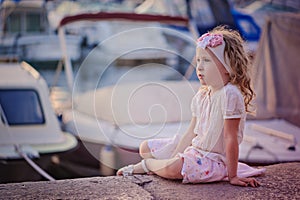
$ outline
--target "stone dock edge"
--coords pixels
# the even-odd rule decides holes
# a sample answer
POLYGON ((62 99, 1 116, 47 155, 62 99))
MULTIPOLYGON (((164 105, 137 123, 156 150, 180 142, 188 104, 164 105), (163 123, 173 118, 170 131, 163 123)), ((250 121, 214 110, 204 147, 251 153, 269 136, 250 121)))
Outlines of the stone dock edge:
POLYGON ((29 182, 18 183, 0 184, 0 199, 144 199, 207 199, 211 200, 216 199, 294 199, 300 199, 300 162, 291 162, 266 166, 266 171, 265 175, 256 178, 261 184, 259 188, 233 186, 226 182, 220 182, 201 184, 182 184, 181 181, 167 180, 154 175, 137 175, 126 177, 119 177, 115 176, 72 179, 53 181, 29 182))

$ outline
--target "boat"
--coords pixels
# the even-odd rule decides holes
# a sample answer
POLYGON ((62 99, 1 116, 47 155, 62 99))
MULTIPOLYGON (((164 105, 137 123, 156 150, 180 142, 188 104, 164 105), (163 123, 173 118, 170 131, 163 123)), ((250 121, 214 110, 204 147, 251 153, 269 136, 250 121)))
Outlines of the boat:
POLYGON ((135 23, 119 20, 120 21, 95 20, 93 21, 89 20, 89 14, 92 16, 98 13, 103 13, 102 19, 103 19, 114 14, 115 16, 122 15, 122 13, 134 13, 134 2, 124 1, 116 3, 111 2, 109 7, 106 2, 97 2, 81 1, 77 2, 69 1, 63 1, 52 7, 55 7, 49 11, 48 18, 51 25, 54 29, 62 30, 63 25, 64 32, 79 35, 85 38, 85 48, 96 51, 99 48, 94 48, 99 44, 110 38, 112 35, 121 34, 115 38, 114 44, 107 46, 103 43, 100 48, 105 48, 106 51, 116 57, 118 57, 115 62, 120 66, 130 66, 147 61, 148 62, 159 62, 163 64, 170 62, 175 59, 176 59, 174 55, 168 54, 162 51, 158 53, 157 50, 148 49, 146 54, 143 50, 135 51, 130 51, 130 49, 137 49, 142 45, 146 45, 151 40, 153 45, 158 46, 159 44, 162 49, 168 48, 167 42, 161 31, 153 29, 149 32, 144 30, 144 28, 149 27, 149 28, 157 26, 158 23, 152 20, 152 22, 144 23, 137 19, 135 23), (135 33, 137 37, 136 37, 134 42, 130 40, 126 40, 126 30, 130 34, 129 30, 136 29, 135 33), (74 19, 74 15, 81 18, 85 17, 88 20, 82 21, 83 20, 74 19), (104 16, 105 12, 107 16, 104 16))
MULTIPOLYGON (((0 60, 5 61, 26 61, 31 63, 46 62, 57 62, 63 59, 58 36, 55 32, 49 25, 47 17, 47 2, 40 0, 28 0, 18 1, 6 0, 1 2, 1 18, 0 23, 1 27, 0 40, 0 60)), ((76 35, 67 35, 65 37, 69 55, 72 61, 76 61, 80 59, 81 55, 81 47, 83 40, 82 36, 76 35)))
POLYGON ((57 154, 66 153, 74 150, 77 146, 77 140, 72 134, 62 131, 57 117, 55 114, 49 99, 49 92, 48 87, 45 81, 35 69, 25 62, 19 63, 0 63, 0 112, 1 116, 0 125, 0 183, 47 180, 55 180, 48 172, 52 162, 52 156, 57 154))

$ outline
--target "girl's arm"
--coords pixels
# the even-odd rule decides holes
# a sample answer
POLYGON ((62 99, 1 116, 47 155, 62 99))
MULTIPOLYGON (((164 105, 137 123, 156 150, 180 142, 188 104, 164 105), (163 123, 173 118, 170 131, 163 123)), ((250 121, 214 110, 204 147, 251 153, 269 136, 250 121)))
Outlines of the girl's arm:
POLYGON ((237 176, 238 157, 239 153, 238 135, 239 125, 240 119, 225 119, 224 128, 224 133, 225 145, 226 155, 227 165, 228 177, 231 184, 235 185, 244 186, 248 186, 249 184, 253 187, 256 187, 260 185, 254 178, 241 178, 237 176))
POLYGON ((196 136, 194 132, 194 130, 196 122, 196 117, 192 117, 189 127, 185 133, 180 140, 178 144, 171 157, 171 158, 175 156, 176 156, 177 153, 182 153, 190 144, 191 146, 192 139, 196 136))

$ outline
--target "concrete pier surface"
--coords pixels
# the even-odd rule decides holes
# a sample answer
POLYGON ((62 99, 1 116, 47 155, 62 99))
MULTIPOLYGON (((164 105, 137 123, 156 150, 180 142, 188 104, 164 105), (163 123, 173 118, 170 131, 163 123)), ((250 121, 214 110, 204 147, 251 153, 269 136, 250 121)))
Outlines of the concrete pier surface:
POLYGON ((220 182, 204 184, 183 184, 179 181, 167 180, 154 175, 136 175, 128 177, 122 177, 112 176, 62 180, 50 182, 49 181, 37 182, 30 182, 7 184, 0 184, 0 199, 144 199, 210 199, 208 200, 219 199, 300 199, 300 162, 288 163, 266 166, 266 174, 256 178, 261 182, 262 186, 257 188, 232 186, 227 182, 220 182))

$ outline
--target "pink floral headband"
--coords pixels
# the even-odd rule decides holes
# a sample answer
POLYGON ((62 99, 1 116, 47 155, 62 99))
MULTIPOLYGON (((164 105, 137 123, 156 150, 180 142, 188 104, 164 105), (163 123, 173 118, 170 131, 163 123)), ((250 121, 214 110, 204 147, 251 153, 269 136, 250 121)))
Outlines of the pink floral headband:
MULTIPOLYGON (((204 49, 209 48, 223 65, 227 71, 231 74, 233 73, 231 67, 226 63, 224 55, 225 43, 224 39, 222 34, 218 34, 206 33, 197 39, 197 48, 201 48, 204 49)), ((226 56, 226 60, 228 61, 228 59, 226 56)))

